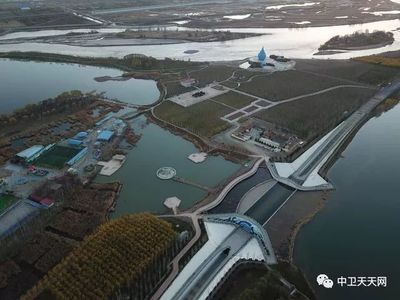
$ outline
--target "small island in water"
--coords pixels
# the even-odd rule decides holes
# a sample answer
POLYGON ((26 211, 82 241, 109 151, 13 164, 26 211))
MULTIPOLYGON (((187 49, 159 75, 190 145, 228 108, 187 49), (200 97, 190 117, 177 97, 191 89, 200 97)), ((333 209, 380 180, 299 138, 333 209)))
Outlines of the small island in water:
POLYGON ((392 44, 394 41, 394 37, 392 32, 378 31, 369 32, 368 30, 364 31, 358 31, 348 35, 340 36, 338 35, 333 37, 324 44, 319 47, 319 52, 315 55, 326 55, 330 53, 334 53, 336 49, 337 50, 357 50, 377 48, 392 44))

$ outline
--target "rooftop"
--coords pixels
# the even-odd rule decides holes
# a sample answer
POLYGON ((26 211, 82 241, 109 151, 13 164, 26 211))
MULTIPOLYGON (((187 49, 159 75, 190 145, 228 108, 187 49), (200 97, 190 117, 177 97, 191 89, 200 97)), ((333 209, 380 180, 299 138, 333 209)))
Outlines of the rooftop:
POLYGON ((100 132, 97 138, 97 140, 105 141, 109 141, 114 134, 114 132, 109 130, 104 130, 100 132))
POLYGON ((45 147, 41 145, 35 145, 18 153, 17 156, 24 159, 28 159, 30 158, 39 152, 45 147))

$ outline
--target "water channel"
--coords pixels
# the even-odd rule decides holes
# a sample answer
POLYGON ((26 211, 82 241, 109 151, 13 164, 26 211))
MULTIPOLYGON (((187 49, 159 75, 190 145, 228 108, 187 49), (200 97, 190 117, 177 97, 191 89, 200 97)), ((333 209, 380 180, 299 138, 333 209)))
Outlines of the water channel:
POLYGON ((399 182, 400 176, 400 108, 398 104, 395 108, 367 122, 358 133, 328 174, 329 179, 334 183, 336 189, 332 192, 326 205, 300 232, 297 238, 295 249, 295 261, 306 274, 317 293, 319 299, 335 300, 340 299, 346 300, 357 299, 370 300, 381 299, 390 300, 399 298, 400 267, 400 243, 398 239, 400 228, 399 214, 400 210, 399 182), (371 276, 386 276, 388 281, 388 287, 340 287, 335 285, 333 289, 324 289, 316 284, 315 277, 321 273, 326 274, 336 283, 336 278, 342 276, 366 277, 371 276))

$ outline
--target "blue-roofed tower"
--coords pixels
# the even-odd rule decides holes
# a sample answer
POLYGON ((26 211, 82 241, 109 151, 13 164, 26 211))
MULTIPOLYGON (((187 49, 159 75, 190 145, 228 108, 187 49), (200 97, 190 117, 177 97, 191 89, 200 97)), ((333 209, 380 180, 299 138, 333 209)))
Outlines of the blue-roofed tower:
POLYGON ((263 46, 258 55, 258 58, 260 62, 264 62, 265 61, 267 56, 265 51, 263 46))

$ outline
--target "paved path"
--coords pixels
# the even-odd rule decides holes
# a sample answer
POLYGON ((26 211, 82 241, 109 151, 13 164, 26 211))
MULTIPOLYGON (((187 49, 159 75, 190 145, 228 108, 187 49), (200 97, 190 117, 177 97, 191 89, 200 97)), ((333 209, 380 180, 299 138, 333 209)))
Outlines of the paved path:
POLYGON ((215 207, 219 205, 231 189, 235 186, 240 182, 248 178, 256 173, 261 163, 265 161, 265 157, 262 157, 257 160, 249 171, 237 177, 228 184, 221 192, 215 200, 210 203, 199 208, 195 211, 196 214, 200 214, 215 207))
POLYGON ((183 214, 179 216, 187 216, 191 218, 194 227, 195 233, 194 237, 191 239, 171 262, 172 266, 172 270, 171 272, 151 298, 153 300, 159 300, 166 290, 175 279, 179 272, 179 262, 190 249, 197 241, 201 235, 201 229, 198 221, 199 217, 195 213, 190 214, 183 214))

